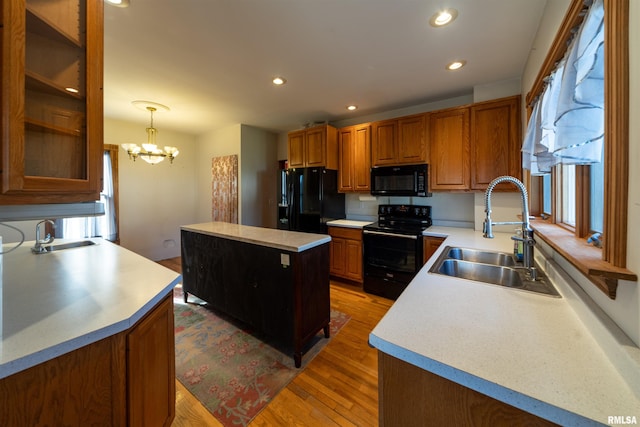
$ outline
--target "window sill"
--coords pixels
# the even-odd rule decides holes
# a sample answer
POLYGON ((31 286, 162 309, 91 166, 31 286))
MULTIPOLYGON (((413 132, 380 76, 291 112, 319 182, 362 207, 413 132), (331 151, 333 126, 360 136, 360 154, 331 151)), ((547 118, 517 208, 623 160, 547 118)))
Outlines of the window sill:
POLYGON ((581 272, 611 299, 615 299, 618 284, 618 280, 624 280, 637 282, 638 278, 636 274, 624 268, 616 267, 603 260, 601 249, 587 244, 585 239, 576 238, 570 231, 544 220, 532 220, 531 225, 537 235, 581 272))

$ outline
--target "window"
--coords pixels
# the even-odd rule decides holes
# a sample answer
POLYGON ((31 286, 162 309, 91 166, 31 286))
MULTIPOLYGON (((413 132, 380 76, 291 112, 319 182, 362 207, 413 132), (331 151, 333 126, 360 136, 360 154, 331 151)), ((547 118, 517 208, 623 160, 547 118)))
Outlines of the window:
MULTIPOLYGON (((628 154, 629 150, 628 129, 629 120, 628 113, 629 90, 628 81, 628 34, 629 30, 628 13, 628 0, 594 0, 593 4, 601 3, 604 9, 603 58, 604 105, 604 133, 606 140, 601 146, 593 145, 589 155, 602 158, 601 162, 573 162, 572 170, 563 165, 550 165, 551 175, 536 176, 532 172, 529 177, 529 187, 540 189, 539 197, 534 199, 539 205, 532 205, 532 209, 549 216, 552 224, 540 223, 534 226, 541 237, 588 277, 613 299, 618 279, 637 280, 637 276, 625 269, 627 242, 628 154), (594 263, 594 251, 599 251, 591 246, 585 248, 586 236, 594 232, 600 232, 604 236, 597 276, 589 276, 589 265, 594 263), (561 224, 573 231, 558 232, 561 224), (575 241, 571 243, 571 234, 575 241)), ((542 95, 551 75, 568 51, 568 42, 585 17, 583 0, 572 0, 565 18, 527 99, 527 104, 532 108, 530 120, 539 120, 534 101, 542 95)), ((541 160, 544 167, 545 156, 540 156, 528 169, 532 169, 541 160)))
POLYGON ((573 229, 576 227, 576 169, 575 165, 564 165, 559 166, 561 190, 559 195, 561 202, 558 216, 561 223, 573 229))
POLYGON ((63 238, 75 238, 77 239, 95 237, 100 237, 114 242, 118 242, 118 156, 118 145, 106 145, 103 157, 103 189, 100 195, 100 201, 104 204, 105 210, 105 215, 96 217, 85 217, 61 219, 56 221, 56 237, 63 238))

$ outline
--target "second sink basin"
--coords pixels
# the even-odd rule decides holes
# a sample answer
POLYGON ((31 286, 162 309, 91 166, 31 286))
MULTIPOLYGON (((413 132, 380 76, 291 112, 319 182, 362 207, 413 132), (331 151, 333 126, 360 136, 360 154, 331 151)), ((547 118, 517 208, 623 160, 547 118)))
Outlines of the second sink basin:
POLYGON ((516 270, 499 266, 487 264, 482 264, 478 262, 470 262, 457 259, 446 259, 440 265, 438 272, 450 276, 510 287, 522 287, 523 284, 519 274, 516 270))
POLYGON ((495 265, 502 266, 514 266, 515 262, 514 257, 510 254, 499 252, 484 251, 475 249, 455 247, 452 247, 448 249, 447 257, 453 259, 472 262, 495 265))

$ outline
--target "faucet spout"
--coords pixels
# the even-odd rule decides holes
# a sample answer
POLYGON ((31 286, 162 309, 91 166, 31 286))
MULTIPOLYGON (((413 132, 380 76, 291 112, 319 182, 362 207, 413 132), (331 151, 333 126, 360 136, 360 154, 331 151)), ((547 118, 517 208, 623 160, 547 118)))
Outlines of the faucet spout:
POLYGON ((535 241, 533 237, 533 229, 531 229, 529 219, 528 196, 527 190, 524 184, 516 178, 511 176, 500 176, 491 181, 485 193, 485 211, 486 215, 483 224, 483 236, 486 238, 493 238, 492 226, 499 224, 521 224, 522 228, 522 237, 513 236, 514 240, 522 240, 523 244, 523 265, 529 271, 531 278, 535 280, 537 273, 534 264, 534 249, 535 241), (510 182, 517 186, 521 194, 522 214, 522 222, 493 222, 491 218, 491 196, 495 187, 502 182, 510 182))
POLYGON ((49 232, 44 239, 40 239, 40 226, 45 223, 48 223, 52 225, 55 230, 55 225, 54 221, 50 220, 44 220, 37 223, 36 228, 36 239, 34 247, 32 248, 32 252, 37 253, 43 253, 47 250, 41 245, 52 243, 55 239, 49 232))

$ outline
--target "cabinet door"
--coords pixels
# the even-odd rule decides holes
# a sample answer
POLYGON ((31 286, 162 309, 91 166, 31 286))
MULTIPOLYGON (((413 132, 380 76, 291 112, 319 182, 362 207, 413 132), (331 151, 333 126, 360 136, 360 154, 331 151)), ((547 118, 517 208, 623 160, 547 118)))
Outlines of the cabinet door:
POLYGON ((160 305, 131 330, 127 337, 127 353, 128 411, 128 425, 135 426, 170 426, 175 416, 175 348, 173 302, 172 292, 160 305))
POLYGON ((372 128, 372 162, 374 166, 395 164, 397 161, 398 146, 397 135, 397 120, 390 120, 373 123, 372 128))
POLYGON ((350 192, 354 191, 354 157, 355 152, 354 147, 354 137, 355 127, 346 127, 348 128, 343 128, 338 131, 338 151, 339 155, 338 184, 340 192, 350 192))
POLYGON ((470 189, 469 168, 469 107, 452 109, 430 114, 429 119, 430 143, 430 182, 432 190, 466 190, 470 189))
POLYGON ((367 124, 356 126, 353 135, 353 153, 352 158, 353 162, 352 177, 353 190, 359 192, 370 192, 371 149, 371 126, 367 124))
MULTIPOLYGON (((498 176, 509 175, 521 178, 520 146, 520 96, 493 101, 484 102, 471 106, 471 137, 470 142, 471 152, 471 190, 485 190, 490 182, 498 176)), ((514 186, 506 184, 504 189, 516 190, 514 186)))
MULTIPOLYGON (((237 277, 243 279, 235 282, 234 288, 246 310, 246 322, 265 334, 289 344, 293 336, 293 275, 291 265, 295 260, 295 254, 272 248, 241 242, 229 241, 236 249, 231 264, 235 264, 237 269, 237 277), (289 265, 283 262, 283 257, 289 257, 289 265), (244 257, 237 257, 240 253, 244 257)), ((235 316, 236 311, 229 313, 235 316)))
POLYGON ((288 134, 288 160, 290 168, 298 168, 305 167, 304 151, 305 131, 303 130, 301 131, 292 132, 288 134))
POLYGON ((181 230, 181 254, 183 285, 184 291, 205 300, 217 308, 224 308, 226 304, 226 296, 224 290, 224 269, 226 257, 225 248, 225 240, 207 235, 181 230))
POLYGON ((69 0, 53 2, 41 0, 7 1, 2 3, 4 19, 2 63, 2 123, 3 128, 2 151, 2 184, 0 190, 0 203, 34 203, 92 201, 98 199, 102 183, 103 117, 102 109, 103 19, 102 1, 81 2, 69 0))
POLYGON ((427 262, 440 246, 444 242, 445 238, 440 237, 428 236, 423 236, 423 264, 427 262))
POLYGON ((398 120, 398 163, 423 163, 427 161, 425 138, 424 132, 425 128, 425 118, 423 114, 404 118, 398 120))
POLYGON ((355 240, 346 240, 345 243, 346 257, 345 276, 350 279, 355 281, 362 282, 363 278, 363 257, 362 242, 355 240))
POLYGON ((326 138, 327 130, 325 126, 308 129, 305 134, 305 167, 317 167, 326 166, 326 154, 327 150, 326 145, 326 138))
POLYGON ((330 274, 343 277, 346 271, 346 240, 342 238, 332 237, 330 248, 330 274))

